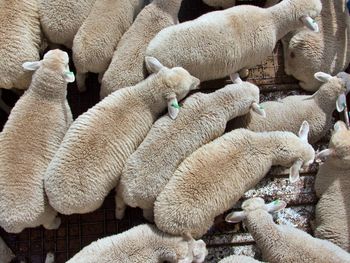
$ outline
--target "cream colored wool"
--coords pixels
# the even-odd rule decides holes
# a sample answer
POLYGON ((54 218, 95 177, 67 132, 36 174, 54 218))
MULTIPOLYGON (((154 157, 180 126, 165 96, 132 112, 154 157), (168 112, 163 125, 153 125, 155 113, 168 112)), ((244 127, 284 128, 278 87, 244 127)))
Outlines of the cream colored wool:
POLYGON ((323 151, 319 154, 322 156, 326 153, 329 157, 324 164, 320 165, 316 178, 315 185, 316 194, 320 199, 316 207, 316 217, 314 235, 319 238, 326 239, 341 247, 345 250, 350 251, 350 229, 349 222, 350 200, 350 144, 350 132, 344 123, 339 121, 335 125, 334 132, 329 145, 329 149, 323 151))
POLYGON ((134 85, 145 79, 148 74, 144 62, 145 52, 148 44, 160 30, 171 25, 178 23, 178 14, 182 0, 154 0, 141 11, 130 28, 123 36, 118 44, 111 63, 108 68, 103 77, 100 94, 100 98, 102 99, 114 91, 126 87, 134 85))
POLYGON ((266 205, 263 199, 259 198, 253 198, 243 202, 242 206, 243 212, 233 212, 226 217, 226 221, 231 222, 237 222, 244 220, 245 225, 255 240, 263 255, 263 259, 271 263, 333 263, 341 263, 350 262, 350 255, 339 247, 328 241, 315 238, 303 231, 286 225, 276 225, 272 217, 269 213, 285 207, 286 203, 281 201, 276 201, 266 205))
POLYGON ((24 228, 42 226, 48 229, 57 229, 60 223, 60 219, 56 217, 57 213, 48 204, 44 191, 43 181, 45 172, 49 163, 57 150, 72 121, 72 115, 66 97, 67 81, 74 81, 74 76, 70 76, 68 65, 68 54, 58 49, 47 53, 42 61, 38 62, 24 63, 24 67, 28 69, 37 70, 34 74, 30 87, 15 105, 0 135, 0 226, 10 233, 20 233, 24 228))
POLYGON ((155 223, 160 230, 172 234, 179 235, 189 232, 195 237, 202 237, 214 222, 214 218, 227 210, 234 205, 245 192, 255 186, 268 172, 273 165, 280 165, 291 168, 291 180, 295 181, 299 176, 299 170, 302 165, 307 165, 314 160, 314 151, 311 145, 307 143, 307 122, 303 126, 300 138, 290 132, 271 132, 257 133, 244 129, 238 129, 225 134, 212 142, 201 147, 182 162, 164 189, 158 196, 155 203, 154 211, 155 223))
POLYGON ((69 48, 72 48, 73 42, 74 37, 85 20, 88 16, 96 0, 38 0, 39 4, 39 8, 40 18, 42 28, 45 35, 51 43, 64 45, 69 48))
MULTIPOLYGON (((23 90, 28 89, 31 80, 32 72, 25 71, 22 67, 22 64, 26 61, 39 60, 39 51, 41 40, 41 34, 40 25, 37 2, 29 0, 0 0, 0 84, 0 88, 8 89, 15 88, 23 90)), ((0 98, 0 106, 9 114, 10 109, 0 98)))
POLYGON ((227 257, 219 261, 218 263, 261 263, 261 261, 258 261, 250 257, 245 256, 241 256, 234 255, 227 257))
POLYGON ((208 252, 207 252, 205 243, 201 240, 195 241, 194 239, 187 241, 180 237, 171 236, 161 232, 153 225, 140 225, 120 234, 98 240, 83 249, 66 263, 95 263, 93 262, 106 263, 114 262, 123 263, 156 263, 160 262, 179 263, 203 263, 208 252))
POLYGON ((244 81, 243 83, 228 85, 224 88, 210 94, 197 93, 188 98, 185 102, 176 120, 172 120, 167 116, 160 118, 152 127, 146 138, 139 147, 136 152, 132 154, 125 165, 119 185, 117 189, 117 195, 120 196, 116 201, 117 208, 117 218, 123 218, 123 200, 131 206, 149 210, 144 212, 150 216, 149 220, 152 220, 153 206, 156 198, 166 185, 180 163, 192 153, 203 145, 222 135, 224 132, 228 121, 240 115, 246 114, 253 105, 259 102, 259 87, 244 81))
POLYGON ((280 3, 267 9, 246 5, 237 6, 225 10, 208 13, 194 20, 166 28, 159 32, 149 45, 146 51, 146 55, 155 57, 163 64, 169 66, 179 65, 183 67, 202 81, 221 78, 225 77, 242 69, 257 65, 267 58, 273 52, 276 42, 292 30, 302 27, 301 18, 306 16, 315 17, 321 12, 321 0, 285 0, 280 3))
POLYGON ((126 160, 137 148, 146 136, 153 123, 176 95, 179 99, 183 99, 191 89, 199 85, 199 80, 191 76, 188 72, 181 68, 166 68, 153 59, 147 59, 147 65, 156 73, 137 85, 116 91, 82 115, 77 118, 67 133, 58 151, 50 164, 45 177, 45 188, 51 205, 62 214, 85 213, 93 211, 99 207, 107 195, 117 184, 126 160))
POLYGON ((284 47, 285 69, 286 74, 293 76, 300 81, 299 84, 303 89, 310 91, 316 91, 322 84, 312 77, 317 72, 322 71, 332 75, 345 70, 350 62, 350 50, 349 46, 350 36, 350 24, 349 11, 346 6, 346 0, 321 0, 323 6, 323 10, 316 20, 320 27, 320 32, 316 33, 309 30, 303 29, 292 32, 285 37, 282 42, 284 47))
POLYGON ((96 0, 96 1, 90 13, 78 31, 74 38, 72 52, 73 50, 73 60, 77 70, 77 84, 79 91, 85 91, 85 83, 86 73, 91 72, 100 74, 99 78, 100 80, 107 69, 111 61, 113 54, 118 43, 124 34, 132 24, 134 19, 139 11, 141 4, 141 0, 96 0))
POLYGON ((11 250, 5 243, 1 237, 0 238, 0 262, 3 263, 10 263, 13 258, 14 260, 15 256, 11 250))
MULTIPOLYGON (((336 103, 339 96, 346 91, 346 81, 345 77, 333 77, 322 73, 316 73, 316 77, 325 83, 321 87, 313 96, 305 95, 299 95, 289 96, 283 99, 276 101, 268 101, 260 104, 265 109, 267 118, 263 118, 253 112, 236 119, 232 122, 232 128, 246 128, 256 132, 260 131, 290 131, 296 134, 303 120, 308 120, 310 125, 309 142, 314 143, 321 139, 329 130, 332 126, 332 115, 336 107, 336 103), (326 78, 321 77, 326 76, 326 78)), ((349 76, 349 75, 344 73, 344 76, 349 76)))

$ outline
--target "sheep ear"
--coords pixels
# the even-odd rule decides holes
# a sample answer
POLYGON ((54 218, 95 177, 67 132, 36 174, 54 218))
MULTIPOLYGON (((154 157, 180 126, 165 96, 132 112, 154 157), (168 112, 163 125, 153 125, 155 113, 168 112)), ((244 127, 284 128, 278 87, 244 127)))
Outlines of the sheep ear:
POLYGON ((246 218, 246 215, 244 211, 240 211, 238 212, 233 212, 229 214, 225 217, 225 221, 231 223, 238 223, 242 221, 246 218))
POLYGON ((41 61, 36 61, 32 62, 26 62, 22 64, 22 67, 26 70, 30 71, 34 71, 38 69, 41 65, 41 61))
POLYGON ((243 82, 238 73, 234 73, 230 75, 230 80, 231 78, 232 83, 237 84, 239 84, 243 82))
POLYGON ((64 78, 67 83, 71 83, 75 81, 75 77, 73 72, 69 71, 67 71, 63 73, 64 77, 64 78))
POLYGON ((327 158, 331 156, 335 156, 336 153, 335 153, 334 149, 329 148, 327 149, 320 151, 322 152, 317 153, 315 158, 318 159, 323 159, 327 158))
POLYGON ((307 121, 304 121, 301 126, 298 135, 299 133, 299 138, 303 141, 307 143, 308 143, 308 138, 309 128, 310 130, 309 125, 307 121))
POLYGON ((158 72, 164 67, 156 58, 147 56, 146 55, 145 60, 146 66, 149 72, 152 73, 156 73, 158 72))
POLYGON ((319 27, 316 21, 309 16, 303 16, 300 18, 303 24, 309 29, 315 32, 319 32, 319 27))
POLYGON ((346 96, 343 92, 343 94, 339 95, 337 100, 336 103, 336 108, 338 112, 340 112, 344 111, 344 110, 346 106, 346 96))
POLYGON ((287 203, 281 200, 276 200, 270 203, 265 205, 266 208, 268 212, 273 213, 271 212, 275 212, 283 209, 287 206, 287 203))
POLYGON ((180 107, 178 103, 178 101, 175 94, 171 94, 167 99, 168 113, 171 119, 176 119, 178 115, 180 107))
POLYGON ((294 183, 298 181, 300 176, 299 173, 300 170, 303 164, 303 161, 299 160, 298 160, 295 162, 294 163, 290 169, 289 176, 289 181, 292 183, 294 183))
POLYGON ((255 102, 253 102, 251 106, 252 110, 264 118, 266 118, 266 113, 263 107, 257 103, 255 102))
POLYGON ((348 130, 347 126, 346 125, 343 121, 337 121, 334 125, 334 131, 337 132, 342 130, 345 131, 343 130, 348 130))
POLYGON ((326 73, 322 72, 318 72, 314 74, 314 78, 321 82, 325 83, 329 81, 332 77, 332 76, 326 73))

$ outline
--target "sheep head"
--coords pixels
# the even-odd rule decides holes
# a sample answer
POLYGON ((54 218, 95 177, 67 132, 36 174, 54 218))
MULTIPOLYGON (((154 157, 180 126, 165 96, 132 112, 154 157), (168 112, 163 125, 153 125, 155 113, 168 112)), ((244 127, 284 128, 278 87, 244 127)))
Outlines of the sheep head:
POLYGON ((169 116, 174 119, 178 116, 179 108, 178 101, 183 99, 192 90, 197 89, 200 83, 200 80, 190 75, 188 71, 180 67, 175 67, 170 69, 162 65, 156 58, 152 57, 146 57, 145 59, 147 70, 155 74, 159 74, 163 80, 163 85, 159 88, 162 89, 158 92, 167 100, 169 116))
POLYGON ((334 126, 334 130, 330 141, 329 148, 326 149, 318 153, 316 156, 317 159, 324 158, 332 158, 332 161, 339 163, 340 168, 341 167, 350 165, 350 130, 343 121, 337 121, 334 126))
POLYGON ((287 204, 284 201, 276 200, 268 204, 265 204, 264 200, 262 198, 258 197, 256 198, 252 198, 247 200, 243 202, 242 207, 243 211, 233 212, 227 215, 225 219, 226 222, 235 223, 237 223, 245 219, 250 212, 255 211, 259 209, 264 210, 271 213, 274 212, 278 211, 285 208, 287 204))
POLYGON ((61 72, 62 76, 66 82, 74 82, 75 78, 73 72, 70 71, 69 66, 69 58, 67 53, 58 49, 54 49, 56 50, 51 50, 47 52, 44 56, 42 60, 38 61, 28 62, 23 63, 23 69, 31 71, 35 71, 41 67, 45 67, 50 69, 51 70, 61 72))
POLYGON ((295 14, 296 16, 306 27, 315 32, 319 32, 319 28, 318 25, 314 19, 318 16, 320 15, 322 8, 322 4, 320 0, 302 0, 298 1, 292 0, 293 1, 292 5, 297 5, 295 14))

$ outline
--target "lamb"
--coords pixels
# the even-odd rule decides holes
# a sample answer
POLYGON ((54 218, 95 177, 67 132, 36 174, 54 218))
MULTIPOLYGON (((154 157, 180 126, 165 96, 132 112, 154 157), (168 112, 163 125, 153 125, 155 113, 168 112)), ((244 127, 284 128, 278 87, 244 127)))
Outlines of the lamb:
POLYGON ((149 43, 160 30, 171 25, 178 23, 178 14, 182 1, 182 0, 154 0, 141 11, 130 28, 123 36, 118 44, 111 63, 103 76, 100 94, 100 98, 102 99, 114 91, 126 87, 135 85, 147 77, 147 71, 144 64, 144 59, 146 48, 149 43))
POLYGON ((312 77, 316 72, 322 71, 333 75, 346 69, 350 61, 350 48, 348 47, 350 31, 350 23, 349 12, 346 6, 346 0, 332 1, 334 0, 322 0, 323 10, 316 20, 320 26, 320 33, 316 33, 301 29, 290 33, 282 40, 284 51, 284 56, 285 72, 289 75, 293 76, 300 81, 299 84, 302 88, 308 91, 315 91, 320 87, 321 83, 312 77))
POLYGON ((208 13, 194 20, 165 28, 156 35, 147 48, 146 55, 155 57, 162 63, 167 66, 179 65, 185 68, 194 76, 203 81, 225 77, 242 69, 253 67, 268 57, 273 52, 276 42, 289 32, 298 28, 304 24, 316 31, 318 25, 314 23, 311 17, 315 17, 320 13, 322 6, 320 0, 285 0, 276 5, 266 9, 248 5, 242 5, 219 11, 208 13))
MULTIPOLYGON (((0 0, 0 58, 0 88, 5 89, 9 89, 16 88, 22 90, 28 89, 31 81, 32 73, 24 70, 21 65, 26 61, 39 60, 39 52, 41 40, 41 34, 39 16, 37 2, 30 0, 25 0, 21 1, 17 0, 0 0)), ((0 104, 2 109, 9 114, 10 108, 2 101, 0 95, 0 104)))
POLYGON ((118 219, 122 219, 125 208, 124 202, 129 205, 135 207, 141 207, 144 211, 144 215, 148 220, 153 221, 153 205, 156 198, 166 185, 180 163, 192 153, 203 145, 222 135, 225 131, 226 123, 237 116, 246 114, 251 108, 263 115, 265 113, 259 109, 259 88, 248 82, 229 85, 211 94, 196 93, 186 100, 177 119, 174 121, 166 115, 155 123, 145 139, 136 152, 132 154, 125 165, 117 191, 117 197, 116 202, 117 206, 116 215, 118 219))
POLYGON ((96 1, 90 13, 78 31, 73 42, 73 60, 77 70, 77 86, 80 91, 85 91, 85 80, 88 72, 99 73, 99 80, 101 80, 104 73, 107 69, 111 61, 113 54, 118 43, 121 38, 131 25, 141 6, 142 0, 96 0, 96 1))
POLYGON ((250 257, 245 256, 241 256, 234 255, 227 257, 219 261, 218 263, 261 263, 261 262, 254 259, 250 257))
POLYGON ((69 60, 67 53, 59 50, 53 50, 46 53, 42 61, 24 63, 23 67, 27 70, 36 70, 29 88, 16 104, 12 110, 8 120, 0 134, 0 226, 10 233, 19 233, 25 228, 43 225, 47 229, 55 229, 59 227, 60 219, 56 217, 57 213, 49 206, 44 192, 43 181, 45 171, 61 142, 72 121, 72 115, 66 97, 67 82, 74 82, 74 75, 69 70, 68 64, 69 60))
POLYGON ((102 263, 117 262, 124 263, 133 262, 138 263, 169 262, 173 263, 177 262, 182 263, 199 263, 203 262, 207 254, 208 254, 205 243, 201 240, 196 241, 192 238, 186 238, 171 236, 161 232, 155 226, 145 224, 134 227, 123 233, 101 239, 92 243, 83 249, 66 263, 90 263, 97 262, 102 263))
POLYGON ((299 177, 299 169, 312 163, 315 155, 312 147, 307 141, 309 127, 306 120, 301 127, 298 137, 290 132, 269 132, 257 133, 244 129, 237 129, 224 135, 200 148, 182 162, 162 192, 158 195, 154 207, 154 216, 157 227, 161 230, 170 234, 181 235, 188 232, 195 237, 202 237, 213 223, 216 216, 224 212, 234 205, 245 192, 255 186, 268 172, 273 165, 279 165, 290 167, 290 181, 295 182, 299 177))
POLYGON ((321 151, 318 155, 320 157, 328 157, 325 163, 320 166, 316 177, 315 186, 316 194, 320 199, 316 207, 316 217, 314 235, 319 238, 326 239, 350 252, 349 220, 350 202, 348 197, 350 193, 349 170, 350 172, 350 156, 349 152, 350 138, 350 132, 344 122, 338 121, 335 125, 333 134, 330 142, 329 149, 321 151))
POLYGON ((154 58, 146 58, 147 67, 155 73, 145 80, 134 86, 122 89, 113 93, 82 115, 72 124, 55 156, 51 162, 45 176, 45 188, 51 205, 62 214, 87 213, 96 210, 101 204, 111 189, 116 186, 125 163, 128 158, 136 149, 146 136, 152 125, 162 111, 168 106, 168 112, 174 119, 178 113, 178 104, 177 99, 182 100, 190 90, 194 89, 199 85, 199 81, 182 68, 166 68, 154 58))
POLYGON ((96 0, 38 0, 39 6, 40 20, 43 32, 49 41, 50 42, 56 44, 64 45, 68 48, 72 49, 73 41, 74 37, 85 20, 88 16, 96 0))
POLYGON ((290 131, 296 133, 303 120, 307 119, 310 125, 309 141, 312 143, 316 142, 323 137, 332 126, 332 115, 336 107, 337 101, 340 95, 346 91, 349 81, 350 75, 345 73, 334 77, 325 73, 319 72, 315 74, 315 78, 324 83, 318 91, 313 96, 305 95, 298 95, 290 96, 278 101, 266 101, 260 105, 265 109, 267 117, 263 118, 252 112, 236 119, 231 124, 231 128, 246 128, 256 132, 261 131, 290 131))
POLYGON ((262 252, 263 259, 271 263, 278 263, 282 262, 291 263, 339 263, 350 262, 350 254, 339 247, 328 241, 315 238, 303 231, 286 225, 276 225, 273 221, 273 217, 268 213, 283 209, 287 204, 283 201, 275 201, 265 205, 263 198, 251 198, 242 203, 242 207, 243 211, 239 212, 233 212, 226 217, 226 221, 236 223, 243 220, 246 226, 262 252))

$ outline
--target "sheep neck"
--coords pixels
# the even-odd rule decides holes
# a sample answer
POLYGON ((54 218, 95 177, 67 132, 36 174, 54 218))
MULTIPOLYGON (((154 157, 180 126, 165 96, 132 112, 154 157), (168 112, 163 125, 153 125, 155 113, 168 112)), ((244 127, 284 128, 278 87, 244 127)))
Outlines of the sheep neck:
POLYGON ((55 72, 45 69, 39 69, 33 77, 32 83, 30 86, 29 90, 39 96, 51 100, 56 100, 61 101, 66 99, 67 91, 67 83, 63 79, 63 77, 59 75, 55 72))
POLYGON ((267 211, 260 209, 253 211, 249 212, 245 221, 247 227, 249 231, 258 245, 263 251, 266 250, 272 249, 273 246, 276 245, 276 241, 282 238, 282 237, 277 225, 275 224, 271 215, 267 211), (273 240, 270 239, 273 238, 273 240))
POLYGON ((271 11, 271 14, 274 21, 274 26, 275 24, 277 34, 276 35, 276 39, 278 40, 285 36, 288 33, 292 31, 297 29, 302 26, 298 13, 300 13, 297 3, 293 3, 293 1, 290 1, 286 0, 288 1, 283 1, 278 4, 267 9, 271 11))
POLYGON ((182 0, 155 0, 151 3, 153 4, 154 3, 159 9, 163 10, 168 13, 177 18, 179 11, 181 6, 182 0))
POLYGON ((324 83, 321 87, 313 96, 313 97, 315 101, 324 112, 331 114, 334 110, 336 106, 336 102, 338 97, 341 93, 335 88, 336 84, 328 83, 324 83))

